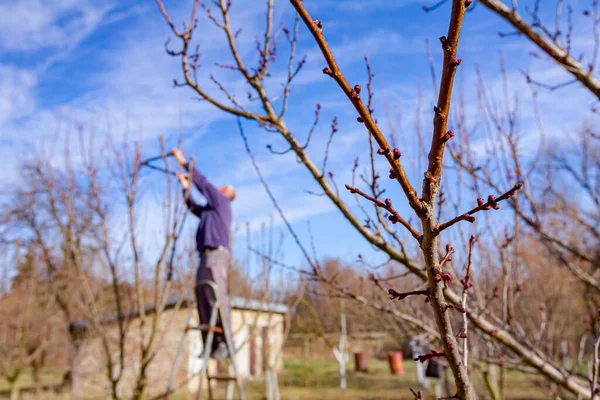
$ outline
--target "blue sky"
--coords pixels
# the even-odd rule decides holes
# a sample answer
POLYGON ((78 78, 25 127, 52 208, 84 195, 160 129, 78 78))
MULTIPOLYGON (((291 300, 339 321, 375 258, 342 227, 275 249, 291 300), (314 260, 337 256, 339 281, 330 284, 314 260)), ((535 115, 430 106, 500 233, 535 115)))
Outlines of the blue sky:
MULTIPOLYGON (((169 147, 175 145, 180 132, 184 133, 186 154, 194 153, 199 167, 216 185, 231 183, 238 188, 238 198, 234 203, 234 218, 241 227, 247 222, 255 232, 274 210, 253 170, 238 133, 235 119, 195 100, 190 88, 172 88, 173 78, 180 79, 179 60, 164 54, 164 41, 172 35, 153 1, 34 0, 0 1, 0 153, 4 166, 0 184, 18 183, 18 166, 21 159, 41 152, 58 132, 64 133, 74 121, 104 136, 110 129, 117 140, 126 132, 129 139, 140 141, 150 156, 158 150, 156 139, 162 133, 169 147)), ((434 99, 424 42, 429 39, 438 76, 442 58, 437 39, 446 34, 449 4, 431 13, 422 12, 422 0, 305 0, 305 5, 314 17, 324 21, 324 31, 341 68, 352 83, 367 83, 363 56, 369 56, 375 76, 375 113, 388 132, 382 99, 386 98, 399 133, 400 148, 414 184, 420 187, 423 157, 419 165, 415 132, 417 122, 429 137, 434 99), (418 84, 423 92, 423 107, 417 116, 418 84)), ((467 114, 476 122, 476 67, 480 68, 492 94, 501 95, 502 86, 498 60, 500 49, 506 61, 511 95, 521 95, 523 154, 537 150, 539 131, 535 124, 530 89, 519 70, 534 72, 535 79, 559 83, 569 78, 559 69, 528 54, 534 49, 522 38, 498 38, 497 31, 511 31, 500 19, 479 5, 466 18, 458 55, 463 59, 457 84, 464 94, 467 114)), ((265 149, 267 143, 283 150, 283 140, 249 122, 243 124, 266 178, 294 227, 306 241, 307 223, 311 224, 319 255, 341 257, 352 262, 359 252, 375 260, 378 255, 356 234, 326 198, 310 196, 305 190, 319 191, 306 172, 291 156, 274 156, 265 149)), ((306 29, 301 24, 298 57, 307 54, 307 63, 294 85, 286 124, 300 138, 304 138, 312 122, 315 104, 322 104, 321 122, 308 152, 320 163, 332 118, 337 115, 340 124, 328 162, 340 187, 350 182, 350 171, 356 155, 366 165, 367 134, 335 83, 320 72, 325 63, 306 29)), ((575 85, 557 94, 539 90, 538 100, 546 137, 559 139, 574 132, 586 118, 593 98, 575 85)), ((218 98, 218 90, 207 77, 213 72, 229 89, 245 99, 246 88, 237 73, 216 68, 213 63, 228 61, 224 38, 200 10, 196 41, 202 54, 200 80, 218 98)), ((234 28, 243 28, 239 41, 245 60, 256 60, 252 42, 264 27, 265 1, 233 0, 232 21, 234 28)), ((589 51, 591 45, 586 36, 589 29, 576 0, 573 4, 576 30, 573 42, 577 51, 589 51)), ((146 233, 155 235, 160 205, 149 195, 144 205, 146 233)), ((188 16, 192 1, 165 1, 174 22, 178 23, 188 16)), ((286 63, 287 45, 280 39, 280 59, 268 87, 276 92, 286 63)), ((283 21, 290 28, 294 12, 288 1, 277 1, 274 21, 283 21)), ((387 191, 405 216, 410 214, 396 187, 386 181, 387 191)), ((288 237, 284 249, 287 262, 300 262, 300 253, 288 237)), ((243 258, 245 241, 243 228, 234 252, 243 258)), ((145 179, 151 187, 162 175, 150 174, 145 179)), ((380 163, 383 175, 388 169, 380 163)))

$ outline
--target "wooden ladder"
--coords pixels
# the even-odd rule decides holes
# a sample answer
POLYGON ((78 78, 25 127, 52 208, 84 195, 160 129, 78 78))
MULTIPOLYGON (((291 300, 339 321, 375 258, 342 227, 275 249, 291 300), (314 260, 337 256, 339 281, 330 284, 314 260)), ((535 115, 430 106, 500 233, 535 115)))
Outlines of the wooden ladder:
MULTIPOLYGON (((204 280, 197 283, 199 287, 207 287, 213 291, 215 301, 211 310, 210 318, 208 324, 202 324, 195 326, 187 326, 180 342, 174 365, 169 378, 167 393, 171 390, 174 375, 181 355, 187 332, 191 330, 196 330, 202 332, 207 332, 206 343, 203 343, 203 351, 201 357, 202 361, 201 370, 197 375, 201 378, 196 395, 197 400, 201 399, 202 391, 203 378, 206 377, 208 385, 209 400, 213 400, 213 393, 211 381, 228 381, 226 399, 231 400, 233 397, 233 383, 237 388, 240 400, 246 400, 245 393, 240 379, 239 379, 235 356, 235 350, 233 344, 233 339, 230 328, 223 318, 221 310, 221 304, 218 296, 217 287, 214 281, 204 280), (215 333, 222 333, 225 337, 225 341, 228 351, 229 371, 229 375, 212 375, 208 374, 208 364, 212 351, 212 346, 215 333), (216 325, 218 318, 222 321, 222 328, 216 325)), ((186 324, 191 320, 192 311, 190 310, 186 324)))

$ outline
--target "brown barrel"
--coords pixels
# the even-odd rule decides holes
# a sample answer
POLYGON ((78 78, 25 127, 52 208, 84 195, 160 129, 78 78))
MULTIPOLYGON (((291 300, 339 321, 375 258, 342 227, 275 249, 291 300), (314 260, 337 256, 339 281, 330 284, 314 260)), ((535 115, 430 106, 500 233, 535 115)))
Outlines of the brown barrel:
POLYGON ((356 372, 368 372, 368 353, 365 351, 360 352, 354 353, 355 367, 356 372))
POLYGON ((390 370, 393 375, 397 375, 401 376, 405 374, 405 370, 403 362, 403 356, 402 352, 395 352, 388 354, 388 359, 390 370))

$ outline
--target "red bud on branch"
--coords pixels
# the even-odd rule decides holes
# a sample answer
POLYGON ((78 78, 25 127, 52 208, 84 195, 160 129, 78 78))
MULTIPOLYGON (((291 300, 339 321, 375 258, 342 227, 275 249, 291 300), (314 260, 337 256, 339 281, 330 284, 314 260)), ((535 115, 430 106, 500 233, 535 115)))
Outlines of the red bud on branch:
POLYGON ((443 140, 444 143, 451 139, 454 135, 454 132, 451 130, 450 130, 444 135, 443 140))

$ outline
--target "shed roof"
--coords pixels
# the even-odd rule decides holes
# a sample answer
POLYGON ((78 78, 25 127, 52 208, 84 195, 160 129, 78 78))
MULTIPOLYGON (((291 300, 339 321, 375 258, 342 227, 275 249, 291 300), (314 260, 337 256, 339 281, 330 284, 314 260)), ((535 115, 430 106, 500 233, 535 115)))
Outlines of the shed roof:
MULTIPOLYGON (((230 297, 230 305, 232 309, 281 314, 285 314, 289 311, 289 307, 282 303, 263 302, 258 300, 239 297, 230 297)), ((189 296, 185 297, 174 297, 167 301, 165 305, 165 310, 174 309, 179 303, 182 308, 186 308, 191 304, 195 303, 194 298, 189 296)), ((87 323, 84 321, 76 321, 69 326, 71 330, 79 331, 87 329, 87 323)), ((117 320, 119 316, 118 312, 112 314, 108 314, 100 318, 100 323, 109 323, 117 320)), ((127 320, 139 317, 139 309, 135 309, 127 313, 121 314, 122 318, 127 320)), ((146 313, 152 313, 156 310, 154 305, 148 305, 143 308, 146 313)))

